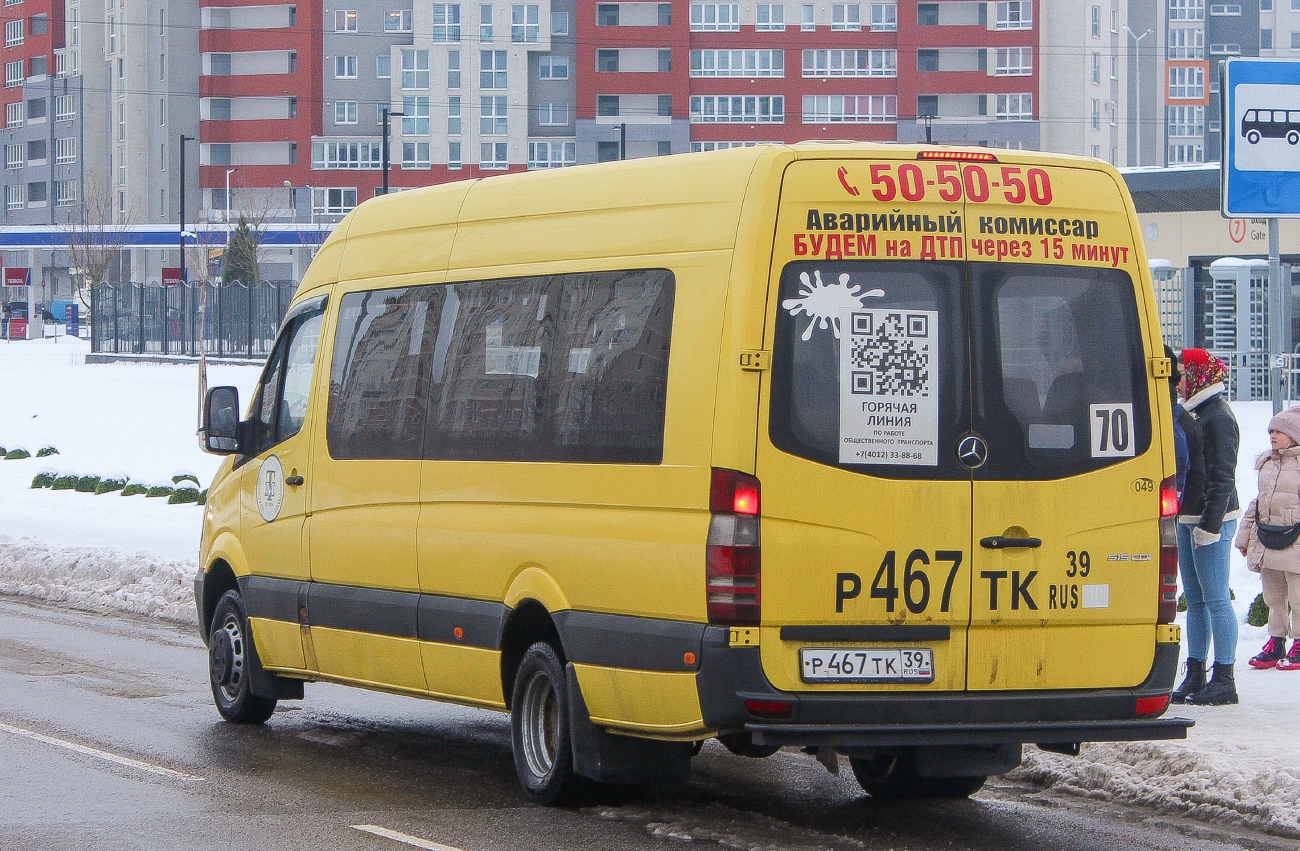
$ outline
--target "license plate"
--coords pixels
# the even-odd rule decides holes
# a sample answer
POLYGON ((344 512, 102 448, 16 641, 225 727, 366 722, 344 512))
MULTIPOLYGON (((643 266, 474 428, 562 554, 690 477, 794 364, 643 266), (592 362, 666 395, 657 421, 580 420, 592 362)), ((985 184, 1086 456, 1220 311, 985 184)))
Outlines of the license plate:
POLYGON ((928 683, 934 680, 933 654, 930 648, 803 648, 800 652, 802 681, 807 682, 838 683, 928 683))

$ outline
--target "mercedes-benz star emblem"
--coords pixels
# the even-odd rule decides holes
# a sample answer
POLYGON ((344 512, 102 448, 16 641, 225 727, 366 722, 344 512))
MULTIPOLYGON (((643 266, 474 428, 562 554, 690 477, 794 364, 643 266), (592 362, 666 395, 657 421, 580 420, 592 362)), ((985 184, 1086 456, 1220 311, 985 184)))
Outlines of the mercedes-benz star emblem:
POLYGON ((972 469, 979 467, 987 460, 987 446, 981 437, 969 434, 960 441, 957 452, 959 461, 965 466, 972 469))

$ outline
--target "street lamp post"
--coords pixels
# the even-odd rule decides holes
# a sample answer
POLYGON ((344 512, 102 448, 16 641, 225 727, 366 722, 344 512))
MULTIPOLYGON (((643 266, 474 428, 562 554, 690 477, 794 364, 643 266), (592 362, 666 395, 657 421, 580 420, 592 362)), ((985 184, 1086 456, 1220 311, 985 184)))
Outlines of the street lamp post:
POLYGON ((390 117, 405 117, 405 112, 392 112, 386 107, 382 107, 382 140, 381 144, 382 158, 381 166, 382 172, 382 194, 387 195, 389 190, 390 142, 390 117))
POLYGON ((1134 41, 1136 58, 1135 65, 1136 71, 1135 75, 1136 109, 1137 116, 1136 125, 1136 164, 1139 168, 1142 164, 1141 129, 1142 118, 1141 101, 1141 65, 1140 42, 1146 37, 1152 34, 1153 30, 1149 29, 1139 36, 1126 24, 1123 29, 1134 41))
POLYGON ((224 220, 228 227, 230 220, 230 175, 239 170, 237 167, 225 169, 225 213, 224 220))
POLYGON ((186 279, 186 265, 184 252, 185 244, 185 228, 186 198, 185 179, 186 153, 185 142, 190 141, 197 141, 196 137, 191 137, 181 133, 180 138, 179 165, 179 248, 180 254, 179 261, 180 279, 183 285, 186 279))

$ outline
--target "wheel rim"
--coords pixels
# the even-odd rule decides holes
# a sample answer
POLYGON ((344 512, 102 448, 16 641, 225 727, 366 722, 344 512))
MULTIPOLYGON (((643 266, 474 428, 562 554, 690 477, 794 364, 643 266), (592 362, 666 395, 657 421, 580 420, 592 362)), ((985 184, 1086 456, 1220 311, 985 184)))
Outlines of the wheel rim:
POLYGON ((218 689, 227 702, 232 703, 238 699, 244 680, 244 674, 246 665, 244 639, 239 619, 233 612, 226 615, 218 630, 221 635, 213 637, 211 653, 228 652, 220 664, 214 658, 212 664, 214 686, 218 689))
POLYGON ((523 753, 530 772, 539 779, 549 776, 555 765, 558 746, 560 717, 558 696, 550 679, 544 672, 539 671, 532 674, 526 685, 522 710, 521 736, 523 753))

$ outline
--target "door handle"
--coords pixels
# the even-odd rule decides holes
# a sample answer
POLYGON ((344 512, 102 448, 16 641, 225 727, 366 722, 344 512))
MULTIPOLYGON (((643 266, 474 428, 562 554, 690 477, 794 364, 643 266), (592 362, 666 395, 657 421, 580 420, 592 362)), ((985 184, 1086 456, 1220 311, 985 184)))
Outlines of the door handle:
POLYGON ((303 476, 299 475, 293 475, 295 476, 290 476, 285 479, 285 484, 294 487, 303 485, 305 480, 303 476))
POLYGON ((982 547, 990 549, 1029 548, 1039 548, 1042 543, 1041 539, 1032 537, 1020 538, 1014 538, 999 536, 992 536, 981 539, 980 543, 982 547))

